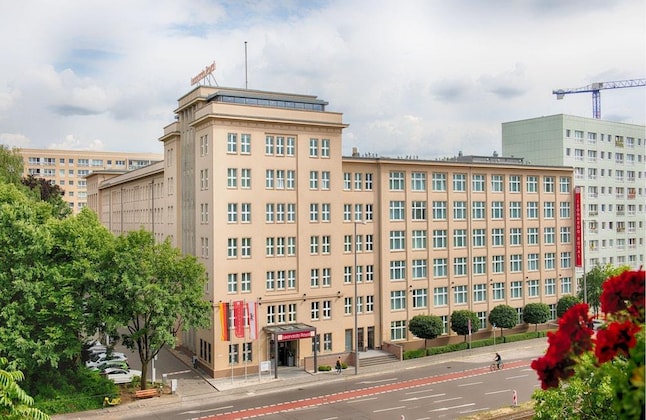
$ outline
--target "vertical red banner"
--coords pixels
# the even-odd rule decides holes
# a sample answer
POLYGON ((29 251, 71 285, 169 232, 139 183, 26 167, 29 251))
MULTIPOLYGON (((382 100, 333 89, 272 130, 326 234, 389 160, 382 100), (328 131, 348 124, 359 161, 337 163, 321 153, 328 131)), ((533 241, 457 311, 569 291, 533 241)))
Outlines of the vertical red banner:
POLYGON ((582 233, 583 225, 581 203, 581 187, 576 186, 574 192, 574 203, 575 225, 575 267, 582 267, 583 258, 583 254, 582 233))
POLYGON ((245 338, 245 329, 244 310, 245 306, 244 301, 241 300, 233 302, 234 326, 235 336, 239 338, 245 338))
POLYGON ((251 341, 257 340, 258 333, 257 310, 257 302, 253 301, 247 303, 248 320, 250 331, 250 337, 251 341))
POLYGON ((229 332, 229 307, 228 303, 220 302, 220 311, 221 341, 230 341, 229 332))

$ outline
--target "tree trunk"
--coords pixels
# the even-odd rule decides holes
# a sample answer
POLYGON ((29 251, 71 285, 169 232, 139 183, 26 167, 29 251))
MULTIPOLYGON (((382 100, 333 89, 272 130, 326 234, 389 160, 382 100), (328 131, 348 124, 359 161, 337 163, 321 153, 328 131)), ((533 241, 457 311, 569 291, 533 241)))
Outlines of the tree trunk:
POLYGON ((141 372, 142 370, 141 379, 141 388, 139 389, 143 390, 147 389, 147 380, 148 362, 144 362, 146 363, 142 363, 142 367, 141 372))

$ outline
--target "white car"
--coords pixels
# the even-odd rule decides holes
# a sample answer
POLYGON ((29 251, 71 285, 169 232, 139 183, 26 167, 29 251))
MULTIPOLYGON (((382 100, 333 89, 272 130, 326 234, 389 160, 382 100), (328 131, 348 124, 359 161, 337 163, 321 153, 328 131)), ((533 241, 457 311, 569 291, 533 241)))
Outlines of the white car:
POLYGON ((127 358, 124 353, 114 352, 110 354, 103 353, 93 356, 90 360, 86 362, 86 367, 91 368, 96 367, 103 363, 107 361, 122 361, 127 362, 127 358))
POLYGON ((113 368, 117 368, 128 369, 130 368, 127 362, 125 361, 110 360, 102 363, 97 366, 89 368, 90 370, 94 371, 103 372, 108 369, 113 368))
POLYGON ((112 381, 116 384, 123 384, 130 383, 134 377, 141 377, 142 372, 138 370, 134 370, 118 368, 111 368, 105 370, 102 374, 112 381))

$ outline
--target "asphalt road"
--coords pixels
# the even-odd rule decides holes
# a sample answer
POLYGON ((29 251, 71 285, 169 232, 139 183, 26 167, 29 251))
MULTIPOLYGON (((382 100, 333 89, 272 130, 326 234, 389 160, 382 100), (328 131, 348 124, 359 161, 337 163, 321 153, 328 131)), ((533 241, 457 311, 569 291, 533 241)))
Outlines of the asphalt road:
POLYGON ((479 412, 513 404, 513 391, 516 390, 518 403, 530 400, 533 390, 539 386, 536 373, 529 368, 530 358, 508 362, 502 371, 490 372, 489 367, 475 362, 450 362, 429 366, 418 367, 364 377, 343 376, 331 381, 327 380, 293 389, 262 394, 249 394, 242 398, 227 400, 217 398, 198 407, 177 407, 162 413, 143 413, 136 418, 153 420, 166 419, 170 420, 262 418, 272 420, 297 419, 320 420, 347 419, 363 419, 384 420, 400 419, 403 414, 407 420, 438 419, 455 419, 479 412))

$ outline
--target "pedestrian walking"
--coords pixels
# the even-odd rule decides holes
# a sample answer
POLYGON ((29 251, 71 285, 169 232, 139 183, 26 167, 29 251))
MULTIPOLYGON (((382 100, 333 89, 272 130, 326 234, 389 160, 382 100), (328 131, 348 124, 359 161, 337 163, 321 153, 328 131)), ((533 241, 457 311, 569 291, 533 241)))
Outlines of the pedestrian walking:
POLYGON ((197 369, 198 364, 198 360, 197 356, 193 355, 192 358, 192 364, 194 369, 197 369))
POLYGON ((336 374, 339 375, 341 374, 342 369, 341 358, 339 357, 336 362, 335 368, 336 370, 336 374))

